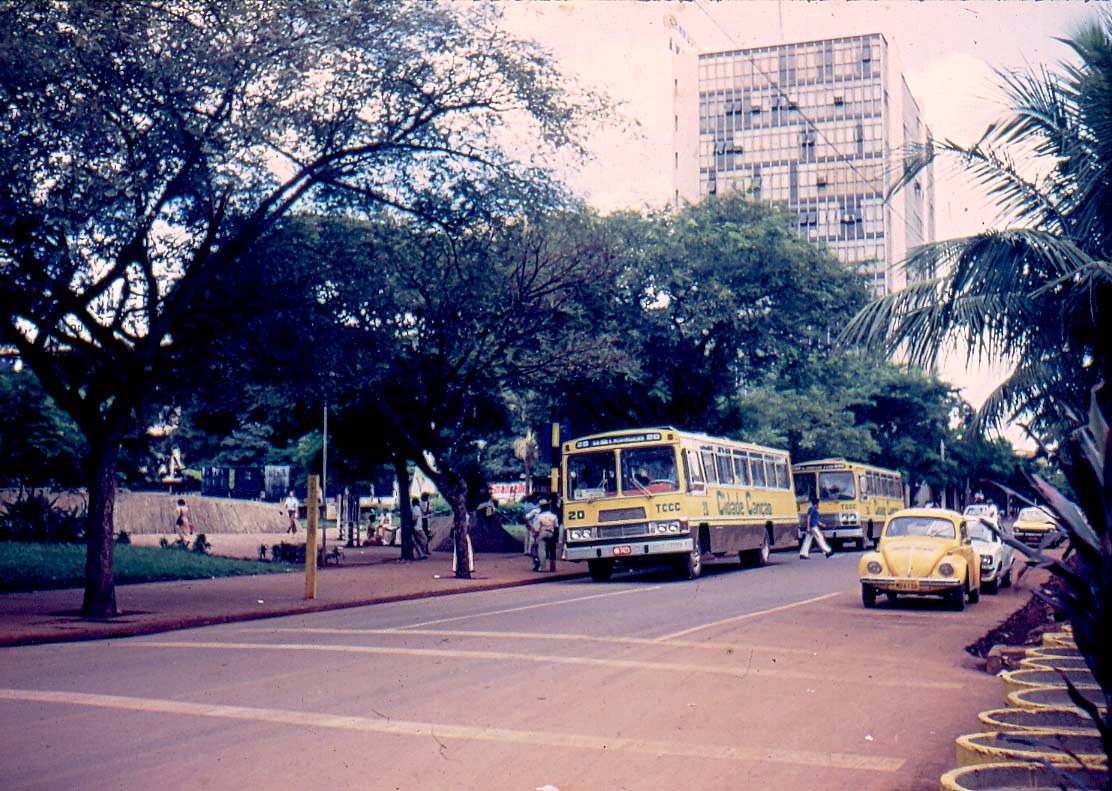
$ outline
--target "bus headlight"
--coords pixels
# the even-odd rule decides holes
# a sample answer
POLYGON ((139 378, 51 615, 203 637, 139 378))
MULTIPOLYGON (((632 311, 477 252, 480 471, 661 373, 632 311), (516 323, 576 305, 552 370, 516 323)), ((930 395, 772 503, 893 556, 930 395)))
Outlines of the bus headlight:
POLYGON ((649 532, 653 535, 677 535, 681 533, 681 524, 677 521, 670 521, 668 522, 653 522, 649 523, 649 532))
POLYGON ((857 524, 859 520, 859 516, 857 512, 843 512, 839 514, 839 522, 844 525, 848 524, 849 525, 857 524))
POLYGON ((567 535, 568 540, 575 541, 589 540, 593 537, 591 528, 575 528, 568 530, 567 535))

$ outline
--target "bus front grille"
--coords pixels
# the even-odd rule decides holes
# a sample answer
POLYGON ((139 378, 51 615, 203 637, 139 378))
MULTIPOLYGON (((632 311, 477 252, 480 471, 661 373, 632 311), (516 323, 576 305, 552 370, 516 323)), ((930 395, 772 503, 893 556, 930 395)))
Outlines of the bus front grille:
POLYGON ((600 510, 598 514, 598 522, 604 522, 626 521, 637 519, 647 519, 644 507, 634 507, 630 508, 605 510, 600 510))
POLYGON ((641 537, 646 536, 647 532, 647 524, 641 523, 639 524, 633 524, 617 526, 601 527, 596 528, 599 539, 608 540, 641 537))

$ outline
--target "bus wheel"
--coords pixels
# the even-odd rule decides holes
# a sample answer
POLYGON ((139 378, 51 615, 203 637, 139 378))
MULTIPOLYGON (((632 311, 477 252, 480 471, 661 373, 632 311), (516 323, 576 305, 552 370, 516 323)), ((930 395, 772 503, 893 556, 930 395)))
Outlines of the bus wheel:
POLYGON ((762 542, 759 548, 752 550, 747 550, 739 552, 739 559, 742 566, 755 567, 762 567, 768 564, 770 557, 771 550, 767 531, 762 538, 762 542))
POLYGON ((677 571, 680 576, 690 580, 696 579, 701 575, 702 565, 702 559, 699 547, 697 546, 685 556, 683 560, 677 563, 677 571))
POLYGON ((612 560, 600 560, 588 560, 588 567, 590 575, 593 581, 600 582, 608 581, 611 577, 614 565, 612 560))

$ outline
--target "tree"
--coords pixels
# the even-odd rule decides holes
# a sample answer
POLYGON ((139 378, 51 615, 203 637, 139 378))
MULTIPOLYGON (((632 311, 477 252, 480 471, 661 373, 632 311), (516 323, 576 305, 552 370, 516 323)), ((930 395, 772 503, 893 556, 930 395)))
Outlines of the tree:
POLYGON ((121 439, 159 388, 181 385, 179 365, 198 364, 199 339, 216 330, 233 331, 241 313, 210 285, 300 201, 343 207, 389 206, 422 213, 466 210, 483 200, 494 179, 523 189, 538 182, 539 171, 523 163, 531 151, 577 148, 571 132, 595 104, 568 91, 546 55, 505 33, 482 8, 463 16, 438 3, 303 0, 149 3, 72 0, 53 3, 6 2, 0 8, 0 170, 0 341, 13 345, 53 399, 78 425, 89 443, 89 533, 83 614, 94 617, 116 613, 112 537, 117 463, 121 439), (531 122, 531 132, 512 138, 502 132, 511 116, 531 122), (517 150, 512 158, 498 143, 509 141, 517 150))
POLYGON ((775 380, 808 387, 813 377, 815 361, 824 358, 836 331, 868 297, 861 278, 850 272, 828 252, 802 239, 786 217, 770 207, 733 195, 707 198, 698 204, 648 215, 620 214, 607 221, 626 264, 615 298, 600 316, 618 341, 623 363, 594 380, 568 381, 562 397, 577 433, 631 424, 670 424, 713 431, 729 431, 738 424, 736 393, 775 380))
POLYGON ((0 480, 4 485, 33 486, 75 486, 81 481, 82 460, 85 452, 84 443, 76 426, 47 396, 31 372, 14 370, 11 366, 0 362, 0 449, 0 480))

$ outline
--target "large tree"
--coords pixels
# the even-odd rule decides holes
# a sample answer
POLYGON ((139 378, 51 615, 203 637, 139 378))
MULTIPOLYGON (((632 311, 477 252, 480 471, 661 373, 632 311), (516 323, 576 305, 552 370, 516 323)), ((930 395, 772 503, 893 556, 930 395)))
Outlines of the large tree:
POLYGON ((173 365, 201 352, 188 338, 207 321, 234 323, 236 304, 221 304, 207 285, 301 200, 330 201, 356 195, 361 203, 428 212, 465 208, 483 200, 491 179, 533 172, 516 164, 534 148, 576 147, 571 131, 583 114, 543 52, 508 35, 478 7, 463 9, 436 3, 356 0, 340 4, 323 0, 126 2, 122 0, 60 0, 56 2, 3 2, 0 15, 0 339, 14 346, 58 405, 73 417, 89 442, 89 535, 83 613, 96 616, 116 613, 112 533, 119 443, 158 385, 174 383, 173 365), (510 115, 533 125, 513 136, 503 133, 510 115), (513 143, 515 157, 504 154, 500 143, 513 143))

